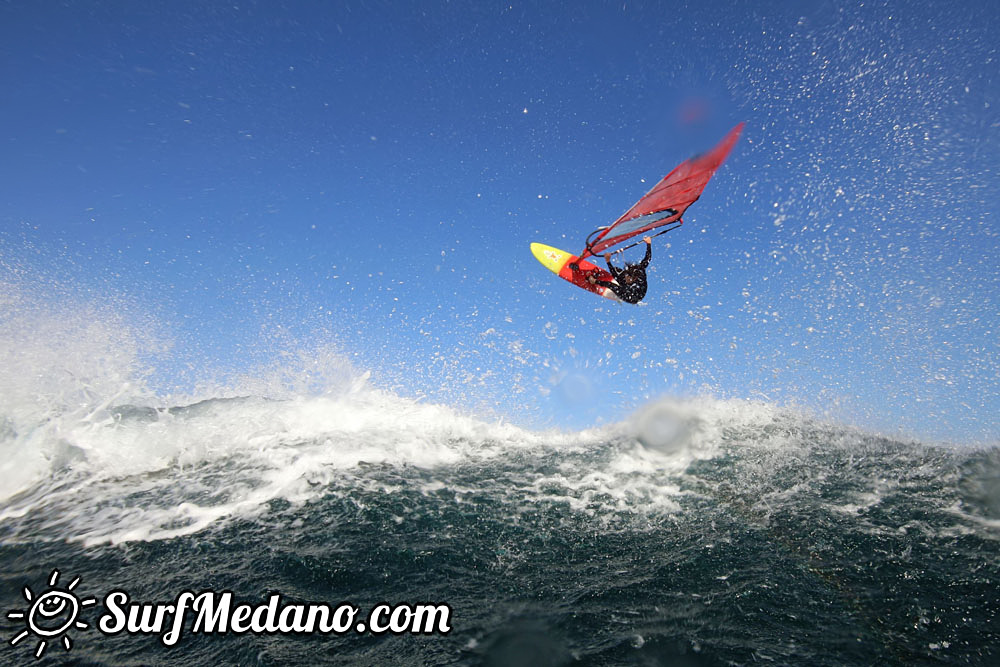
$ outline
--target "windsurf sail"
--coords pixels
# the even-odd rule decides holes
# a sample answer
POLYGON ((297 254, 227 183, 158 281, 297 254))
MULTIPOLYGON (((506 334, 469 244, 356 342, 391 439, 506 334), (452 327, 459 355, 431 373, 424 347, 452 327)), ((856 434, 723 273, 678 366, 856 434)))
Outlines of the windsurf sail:
POLYGON ((587 239, 585 250, 580 254, 581 258, 601 254, 635 236, 657 230, 656 234, 664 233, 680 226, 686 209, 699 198, 710 179, 726 158, 740 136, 745 123, 739 123, 710 151, 687 160, 675 168, 611 225, 594 231, 587 239))

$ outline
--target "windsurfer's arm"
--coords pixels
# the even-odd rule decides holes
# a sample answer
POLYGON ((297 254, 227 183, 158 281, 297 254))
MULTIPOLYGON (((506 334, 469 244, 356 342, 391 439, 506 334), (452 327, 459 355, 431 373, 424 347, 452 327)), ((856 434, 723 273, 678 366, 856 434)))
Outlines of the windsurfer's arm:
POLYGON ((651 259, 651 237, 647 236, 642 239, 646 242, 647 246, 645 255, 643 260, 641 261, 640 265, 644 270, 647 266, 651 259))
POLYGON ((619 273, 619 269, 612 265, 610 259, 612 253, 605 253, 604 258, 607 264, 609 271, 613 278, 617 279, 619 273))

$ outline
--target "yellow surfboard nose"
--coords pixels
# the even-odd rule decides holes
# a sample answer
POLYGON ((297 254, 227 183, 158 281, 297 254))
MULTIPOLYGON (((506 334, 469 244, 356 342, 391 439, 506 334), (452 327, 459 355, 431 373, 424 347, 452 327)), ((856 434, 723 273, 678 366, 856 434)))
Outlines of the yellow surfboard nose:
POLYGON ((559 274, 565 264, 573 255, 562 250, 540 243, 531 243, 530 247, 533 255, 540 263, 554 273, 559 274))

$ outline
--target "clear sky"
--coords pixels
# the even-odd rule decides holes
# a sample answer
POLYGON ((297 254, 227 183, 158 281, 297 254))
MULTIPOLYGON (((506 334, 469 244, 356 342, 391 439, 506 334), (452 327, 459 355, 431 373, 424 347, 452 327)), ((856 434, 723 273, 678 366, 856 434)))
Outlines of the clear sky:
POLYGON ((1000 200, 1000 3, 994 2, 459 2, 65 2, 6 0, 0 3, 0 268, 7 283, 20 281, 36 310, 67 290, 171 341, 171 351, 148 356, 160 392, 188 391, 199 382, 275 364, 321 376, 331 350, 349 359, 379 387, 480 412, 489 410, 528 426, 580 427, 620 419, 657 396, 702 394, 794 404, 864 427, 965 443, 1000 439, 1000 242, 996 211, 1000 200), (655 241, 647 301, 637 308, 606 302, 556 279, 535 261, 527 247, 534 240, 579 252, 589 231, 613 220, 677 163, 711 146, 739 121, 748 122, 743 137, 678 230, 655 241))

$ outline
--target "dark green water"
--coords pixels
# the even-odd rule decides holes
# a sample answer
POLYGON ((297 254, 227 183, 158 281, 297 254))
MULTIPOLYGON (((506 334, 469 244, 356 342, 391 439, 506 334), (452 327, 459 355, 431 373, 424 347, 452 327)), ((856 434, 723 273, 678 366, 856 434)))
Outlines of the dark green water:
MULTIPOLYGON (((169 411, 111 409, 109 418, 61 431, 62 446, 49 449, 50 469, 4 502, 0 523, 0 604, 5 612, 29 606, 21 590, 44 591, 53 568, 64 585, 78 576, 77 595, 99 600, 78 615, 88 629, 71 629, 72 649, 50 642, 38 664, 225 664, 750 665, 991 665, 1000 662, 1000 461, 997 450, 952 449, 892 441, 810 421, 766 406, 708 401, 659 405, 652 413, 670 426, 650 436, 648 420, 584 433, 533 433, 469 420, 444 410, 374 393, 333 399, 215 401, 169 411), (173 601, 181 591, 230 590, 240 602, 256 605, 278 592, 285 602, 350 602, 367 611, 380 603, 447 603, 451 609, 449 634, 184 635, 177 645, 164 647, 158 634, 104 636, 96 627, 104 595, 116 588, 143 602, 173 601)), ((26 625, 4 614, 0 663, 32 665, 37 636, 8 644, 26 625)), ((28 434, 8 430, 6 443, 26 445, 28 434)))

